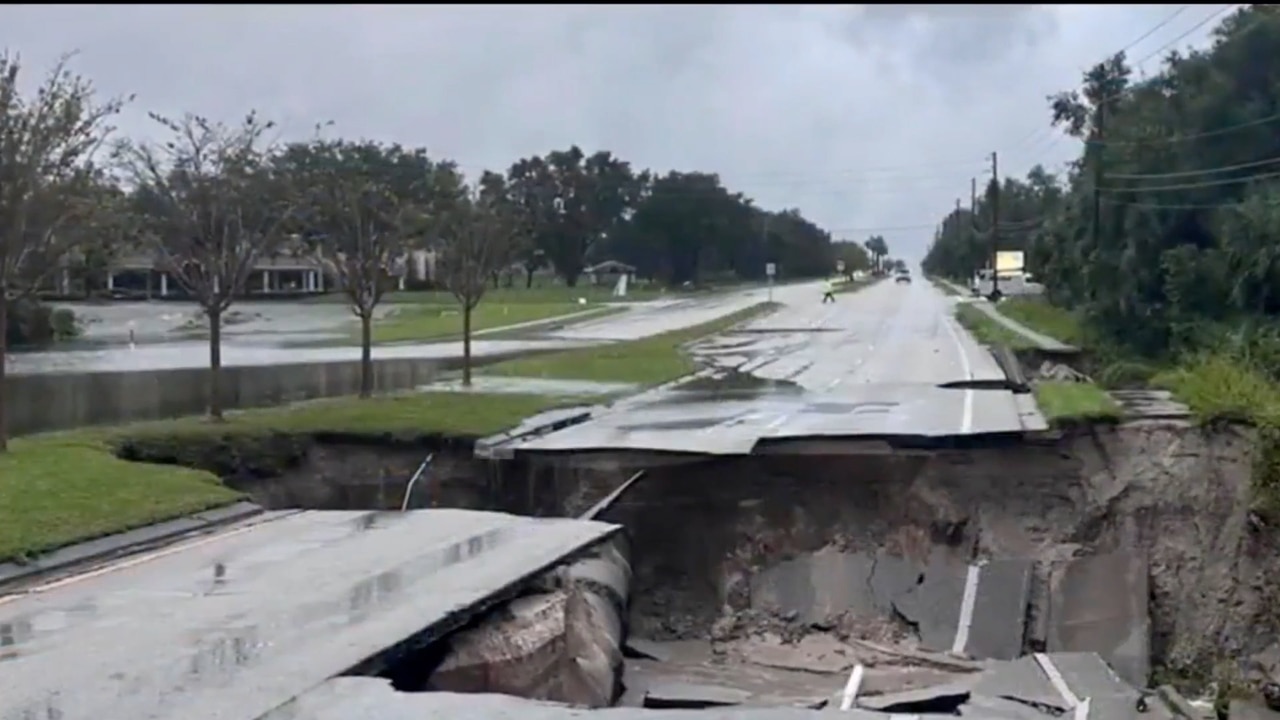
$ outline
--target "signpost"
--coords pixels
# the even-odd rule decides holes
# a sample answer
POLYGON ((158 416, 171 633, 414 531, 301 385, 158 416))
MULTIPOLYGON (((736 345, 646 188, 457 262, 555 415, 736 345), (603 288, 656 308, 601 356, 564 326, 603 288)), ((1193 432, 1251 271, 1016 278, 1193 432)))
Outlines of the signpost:
POLYGON ((768 283, 768 301, 772 303, 772 292, 774 280, 776 273, 776 263, 768 262, 765 269, 768 283))
POLYGON ((836 265, 837 273, 843 275, 845 272, 845 264, 844 260, 837 260, 836 265))

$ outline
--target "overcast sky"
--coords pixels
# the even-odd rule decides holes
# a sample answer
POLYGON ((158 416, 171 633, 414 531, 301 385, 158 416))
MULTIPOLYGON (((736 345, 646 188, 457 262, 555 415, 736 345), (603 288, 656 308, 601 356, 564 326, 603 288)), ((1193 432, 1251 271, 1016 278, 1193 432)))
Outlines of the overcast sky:
MULTIPOLYGON (((137 102, 119 126, 133 135, 152 131, 144 111, 193 112, 233 121, 254 107, 295 136, 307 135, 316 122, 332 120, 342 135, 426 146, 433 155, 454 158, 465 170, 504 169, 516 158, 578 144, 586 150, 607 149, 642 168, 719 171, 726 184, 770 208, 796 207, 837 235, 859 240, 876 231, 886 236, 895 254, 918 259, 932 235, 932 226, 960 195, 968 199, 970 177, 983 170, 992 149, 1000 152, 1001 171, 1022 173, 1037 161, 1057 165, 1075 154, 1073 144, 1049 134, 1045 94, 1076 86, 1083 68, 1145 35, 1183 5, 596 6, 0 5, 0 42, 41 72, 64 51, 79 50, 76 67, 108 94, 137 93, 137 102)), ((1148 56, 1224 6, 1191 6, 1130 50, 1134 60, 1148 56)), ((1176 44, 1203 43, 1210 23, 1176 44)))

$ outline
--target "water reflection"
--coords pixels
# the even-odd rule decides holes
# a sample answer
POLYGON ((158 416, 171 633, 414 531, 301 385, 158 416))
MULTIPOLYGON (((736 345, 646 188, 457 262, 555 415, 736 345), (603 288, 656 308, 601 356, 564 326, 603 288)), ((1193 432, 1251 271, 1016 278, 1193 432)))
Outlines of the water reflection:
MULTIPOLYGON (((208 344, 200 341, 139 345, 135 349, 114 347, 83 351, 22 353, 9 356, 12 375, 76 372, 158 370, 207 367, 208 361, 208 344)), ((353 361, 360 359, 360 348, 356 346, 326 347, 290 347, 268 341, 261 344, 242 340, 224 342, 222 352, 223 366, 253 366, 353 361)), ((451 342, 373 348, 374 359, 395 358, 446 359, 461 356, 461 343, 451 342)), ((542 349, 567 349, 584 344, 554 340, 482 341, 472 342, 473 356, 486 356, 542 349)))

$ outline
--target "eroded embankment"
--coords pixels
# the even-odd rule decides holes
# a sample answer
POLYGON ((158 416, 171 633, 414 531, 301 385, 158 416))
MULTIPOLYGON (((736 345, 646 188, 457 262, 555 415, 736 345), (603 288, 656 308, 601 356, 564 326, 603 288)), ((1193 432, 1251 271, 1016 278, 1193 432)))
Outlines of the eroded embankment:
MULTIPOLYGON (((1075 434, 1039 442, 978 449, 875 456, 768 456, 718 459, 655 467, 601 519, 623 523, 631 532, 634 550, 631 633, 651 639, 737 637, 768 628, 784 635, 837 631, 875 638, 875 632, 912 632, 901 621, 882 628, 852 627, 837 616, 805 625, 793 615, 772 616, 751 600, 753 580, 780 562, 823 550, 870 551, 923 560, 941 553, 964 563, 976 558, 1027 558, 1035 561, 1034 574, 1043 581, 1053 566, 1073 556, 1135 549, 1150 561, 1151 658, 1161 677, 1195 684, 1214 676, 1237 679, 1257 673, 1247 661, 1275 649, 1280 613, 1280 585, 1272 570, 1280 560, 1277 532, 1254 522, 1250 512, 1251 435, 1244 429, 1207 430, 1174 423, 1148 423, 1075 434)), ((406 481, 428 453, 435 453, 430 479, 414 495, 411 505, 483 508, 539 515, 575 515, 614 489, 639 466, 633 461, 601 462, 584 471, 552 462, 491 464, 470 458, 466 443, 452 445, 442 439, 406 444, 345 437, 283 438, 255 441, 255 447, 221 445, 181 451, 135 443, 128 452, 134 458, 175 461, 211 468, 271 507, 400 507, 406 481)))

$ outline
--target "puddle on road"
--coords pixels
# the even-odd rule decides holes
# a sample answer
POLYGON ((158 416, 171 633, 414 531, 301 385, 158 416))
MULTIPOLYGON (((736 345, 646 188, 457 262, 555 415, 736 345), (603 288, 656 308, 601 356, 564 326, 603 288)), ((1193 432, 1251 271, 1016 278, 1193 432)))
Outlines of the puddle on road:
POLYGON ((673 387, 669 394, 654 402, 651 406, 675 405, 727 401, 754 401, 772 399, 791 399, 803 396, 807 391, 797 383, 784 380, 763 379, 745 372, 729 371, 717 375, 697 378, 673 387))
POLYGON ((574 380, 489 376, 480 375, 473 378, 471 387, 464 387, 459 378, 418 386, 419 391, 436 391, 557 395, 569 397, 592 397, 604 395, 629 394, 638 391, 638 386, 628 383, 614 383, 574 380))

